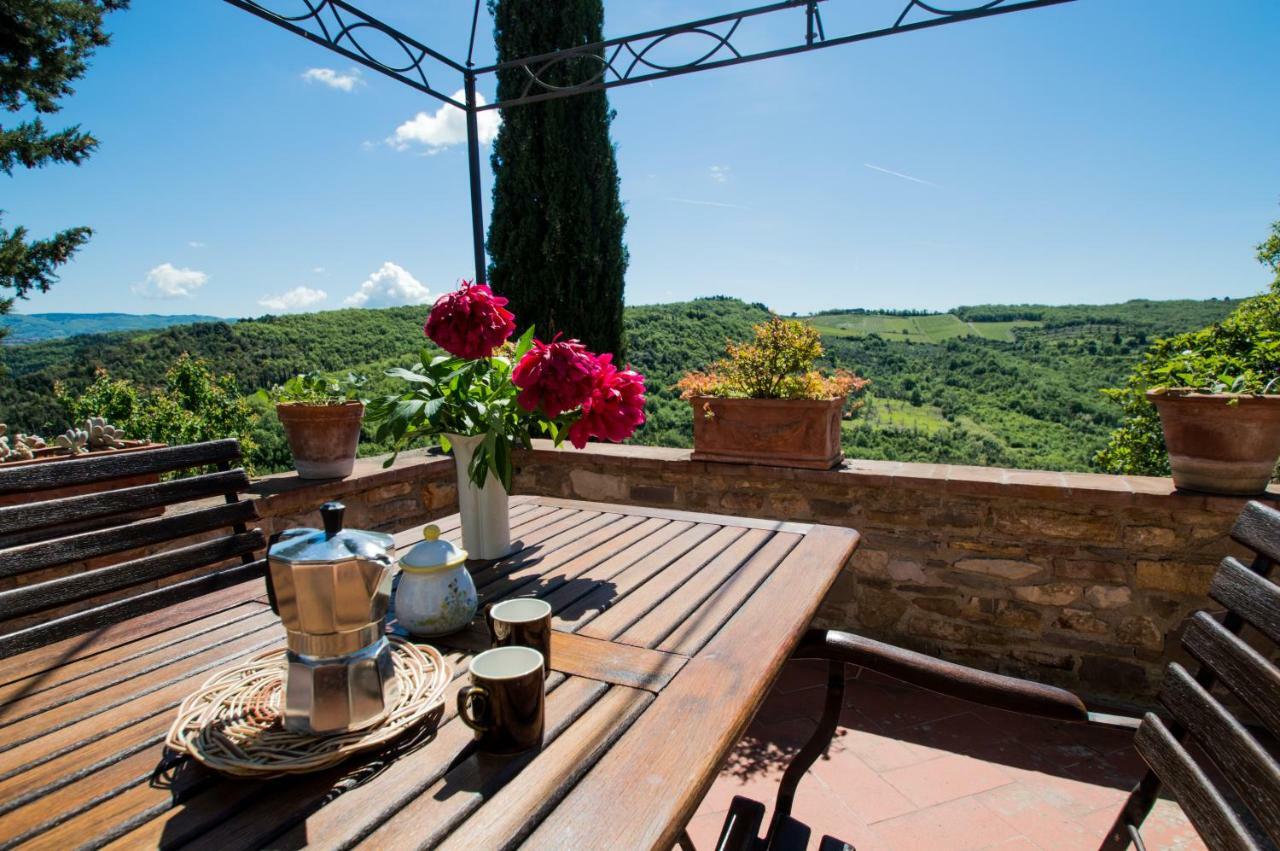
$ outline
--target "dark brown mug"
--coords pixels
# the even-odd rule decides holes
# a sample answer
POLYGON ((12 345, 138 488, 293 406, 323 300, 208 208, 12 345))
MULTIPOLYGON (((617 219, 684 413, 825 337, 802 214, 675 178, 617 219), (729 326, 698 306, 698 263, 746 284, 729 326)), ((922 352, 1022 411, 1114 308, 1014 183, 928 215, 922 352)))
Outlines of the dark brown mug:
POLYGON ((459 718, 474 730, 481 750, 492 754, 513 754, 541 746, 543 736, 545 709, 545 680, 542 654, 531 648, 513 646, 496 648, 478 654, 471 662, 470 671, 471 684, 463 687, 456 697, 459 718))
POLYGON ((538 650, 544 657, 544 673, 549 674, 551 669, 552 607, 543 600, 532 598, 516 598, 487 606, 484 614, 493 647, 521 646, 538 650))

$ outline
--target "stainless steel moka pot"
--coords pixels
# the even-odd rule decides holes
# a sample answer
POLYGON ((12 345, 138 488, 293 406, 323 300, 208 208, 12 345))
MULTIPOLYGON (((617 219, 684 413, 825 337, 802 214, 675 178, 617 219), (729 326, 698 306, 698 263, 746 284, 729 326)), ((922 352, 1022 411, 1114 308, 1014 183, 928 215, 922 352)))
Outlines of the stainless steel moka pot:
POLYGON ((391 649, 383 631, 391 593, 394 543, 391 535, 342 528, 345 506, 331 501, 320 508, 325 529, 300 528, 284 531, 268 550, 270 597, 287 631, 287 666, 284 702, 284 726, 292 731, 318 735, 336 734, 365 728, 381 721, 397 697, 391 649))

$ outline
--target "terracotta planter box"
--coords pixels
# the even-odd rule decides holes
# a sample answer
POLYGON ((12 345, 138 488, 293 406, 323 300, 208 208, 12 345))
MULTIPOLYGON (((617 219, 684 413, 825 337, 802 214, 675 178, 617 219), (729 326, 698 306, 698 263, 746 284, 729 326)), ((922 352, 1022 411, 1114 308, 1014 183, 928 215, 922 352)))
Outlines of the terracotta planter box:
POLYGON ((277 404, 276 410, 285 432, 299 477, 306 479, 325 479, 344 478, 352 473, 364 411, 363 403, 354 401, 338 405, 277 404))
POLYGON ((1257 495, 1268 487, 1280 450, 1280 397, 1227 394, 1205 394, 1174 390, 1164 393, 1148 393, 1147 397, 1155 406, 1160 416, 1174 482, 1178 488, 1228 495, 1257 495))
MULTIPOLYGON (((14 494, 0 495, 0 506, 62 498, 159 482, 159 474, 146 474, 103 482, 56 488, 14 494)), ((36 459, 0 462, 0 469, 8 470, 44 464, 54 464, 80 458, 105 456, 106 451, 100 451, 74 456, 53 454, 52 450, 36 450, 36 459)), ((138 442, 137 445, 115 450, 110 450, 111 454, 128 453, 164 447, 168 444, 138 442)), ((146 514, 139 512, 138 516, 156 516, 164 510, 155 508, 154 513, 146 514)))
POLYGON ((828 469, 838 466, 843 460, 840 423, 845 399, 823 400, 792 400, 695 397, 690 400, 693 412, 694 449, 691 458, 696 461, 719 461, 770 466, 828 469))

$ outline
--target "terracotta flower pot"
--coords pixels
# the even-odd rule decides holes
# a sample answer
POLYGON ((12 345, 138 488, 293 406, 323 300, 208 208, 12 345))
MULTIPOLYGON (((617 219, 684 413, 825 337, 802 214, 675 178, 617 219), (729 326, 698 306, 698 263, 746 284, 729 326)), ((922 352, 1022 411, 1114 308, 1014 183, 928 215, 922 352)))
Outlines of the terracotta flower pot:
POLYGON ((1257 495, 1268 487, 1280 450, 1280 397, 1227 394, 1207 394, 1174 390, 1163 393, 1148 393, 1147 398, 1155 405, 1160 416, 1174 482, 1178 488, 1230 495, 1257 495))
POLYGON ((352 472, 365 406, 358 400, 339 405, 277 404, 276 410, 285 432, 299 477, 306 479, 329 479, 346 477, 352 472))
POLYGON ((771 466, 831 469, 842 462, 840 421, 845 399, 821 400, 796 400, 700 397, 691 398, 694 428, 694 450, 692 460, 721 461, 771 466))

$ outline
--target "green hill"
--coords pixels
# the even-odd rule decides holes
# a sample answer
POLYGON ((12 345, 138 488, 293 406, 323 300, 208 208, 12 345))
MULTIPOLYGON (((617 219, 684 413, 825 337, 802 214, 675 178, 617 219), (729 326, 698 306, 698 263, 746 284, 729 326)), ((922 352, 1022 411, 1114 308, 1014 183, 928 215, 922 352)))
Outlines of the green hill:
MULTIPOLYGON (((1151 339, 1215 322, 1233 309, 1238 300, 1127 302, 1100 306, 983 305, 940 314, 830 311, 807 318, 823 331, 827 365, 846 367, 873 379, 870 401, 856 419, 845 422, 846 455, 857 457, 1086 471, 1120 413, 1097 390, 1120 383, 1151 339)), ((245 394, 302 371, 359 372, 373 377, 372 394, 389 390, 393 382, 381 375, 388 367, 413 363, 423 342, 424 307, 352 309, 244 320, 178 325, 164 329, 81 336, 0 349, 7 375, 0 380, 0 419, 19 431, 54 432, 68 425, 51 391, 56 380, 75 390, 90 384, 98 367, 141 384, 158 385, 169 365, 184 351, 206 359, 219 371, 233 374, 245 394)), ((721 354, 725 340, 747 338, 750 326, 769 316, 766 307, 718 297, 679 303, 627 307, 628 359, 649 379, 648 421, 634 439, 645 444, 690 445, 691 414, 672 386, 686 370, 704 367, 721 354)), ((266 471, 288 464, 278 426, 268 414, 261 427, 259 469, 266 471)))
POLYGON ((77 335, 107 333, 118 331, 157 329, 180 324, 215 321, 222 321, 217 317, 202 315, 174 315, 99 313, 42 313, 0 315, 0 328, 7 329, 7 334, 2 338, 5 345, 17 345, 69 337, 77 335))

